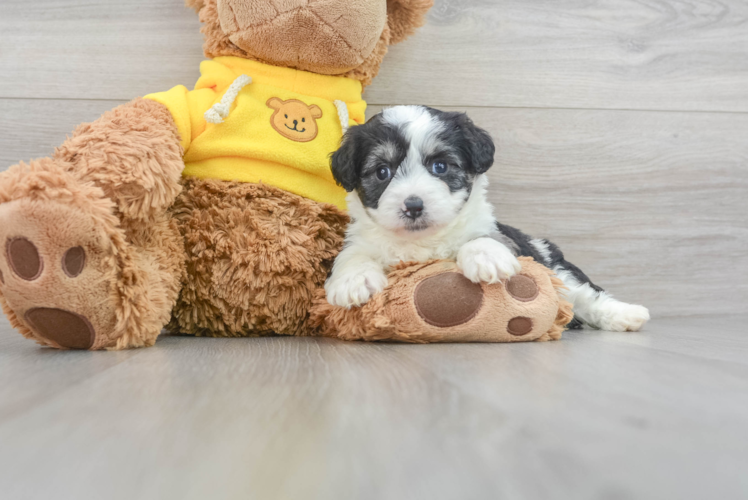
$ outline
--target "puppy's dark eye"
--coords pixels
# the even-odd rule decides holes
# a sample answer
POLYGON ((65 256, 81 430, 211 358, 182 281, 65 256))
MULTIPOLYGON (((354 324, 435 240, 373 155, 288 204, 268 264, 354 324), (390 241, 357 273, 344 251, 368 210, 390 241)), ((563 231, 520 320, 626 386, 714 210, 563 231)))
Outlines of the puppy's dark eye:
POLYGON ((377 170, 376 175, 379 180, 384 181, 390 178, 391 176, 391 172, 390 168, 386 167, 381 167, 377 170))
POLYGON ((288 115, 286 114, 284 115, 287 120, 288 116, 288 115))
POLYGON ((305 118, 302 118, 302 122, 305 122, 305 118))
POLYGON ((443 162, 437 161, 432 164, 431 168, 431 172, 435 175, 442 175, 446 173, 448 169, 448 165, 443 162))

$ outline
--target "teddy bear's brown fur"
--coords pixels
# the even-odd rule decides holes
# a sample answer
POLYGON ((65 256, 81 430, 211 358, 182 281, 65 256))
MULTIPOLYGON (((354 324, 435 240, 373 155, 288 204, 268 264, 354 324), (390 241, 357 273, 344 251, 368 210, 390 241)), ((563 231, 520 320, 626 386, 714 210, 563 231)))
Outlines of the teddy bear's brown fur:
MULTIPOLYGON (((218 336, 242 336, 268 334, 310 335, 309 312, 313 297, 323 285, 334 258, 341 247, 347 216, 332 205, 319 203, 268 185, 180 177, 184 166, 180 139, 172 116, 164 106, 152 100, 138 99, 108 112, 95 122, 79 126, 52 157, 19 164, 0 174, 0 241, 7 243, 0 254, 0 303, 14 328, 41 344, 59 348, 118 349, 152 345, 164 326, 181 333, 218 336)), ((382 15, 381 23, 356 20, 355 35, 369 36, 370 53, 358 61, 346 47, 357 66, 341 68, 341 74, 368 84, 375 75, 389 44, 403 39, 422 23, 432 0, 321 0, 314 5, 352 14, 371 12, 370 4, 378 4, 382 15)), ((207 56, 231 55, 260 60, 230 40, 219 21, 219 9, 281 8, 271 0, 187 0, 187 4, 199 11, 207 56)), ((294 8, 302 12, 307 2, 301 1, 294 8)))

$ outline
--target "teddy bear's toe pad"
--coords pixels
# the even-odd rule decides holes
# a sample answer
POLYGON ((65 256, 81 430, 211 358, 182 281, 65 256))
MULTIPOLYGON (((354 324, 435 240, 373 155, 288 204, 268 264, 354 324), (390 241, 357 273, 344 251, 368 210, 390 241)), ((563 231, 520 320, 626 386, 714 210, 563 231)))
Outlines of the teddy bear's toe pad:
POLYGON ((518 336, 523 336, 528 334, 532 331, 533 327, 532 319, 525 317, 520 316, 512 318, 507 325, 507 330, 511 335, 518 336))
POLYGON ((41 274, 43 264, 36 246, 26 238, 18 237, 7 240, 6 248, 8 263, 16 275, 25 280, 32 281, 38 278, 41 274))
POLYGON ((520 274, 514 276, 506 282, 506 291, 514 298, 523 302, 529 302, 538 297, 540 291, 538 286, 533 279, 524 275, 520 274))
POLYGON ((62 268, 66 275, 71 278, 74 278, 81 274, 85 266, 85 262, 86 258, 85 251, 82 247, 77 246, 69 249, 64 254, 62 262, 62 268))
POLYGON ((60 309, 52 308, 34 308, 26 312, 25 319, 39 335, 63 347, 71 349, 89 349, 93 346, 95 338, 95 332, 90 322, 84 317, 74 313, 60 309))
POLYGON ((480 310, 483 300, 483 292, 481 286, 472 282, 463 275, 455 272, 450 272, 437 275, 426 279, 419 283, 414 292, 414 300, 418 313, 426 323, 439 327, 449 327, 467 323, 480 310))

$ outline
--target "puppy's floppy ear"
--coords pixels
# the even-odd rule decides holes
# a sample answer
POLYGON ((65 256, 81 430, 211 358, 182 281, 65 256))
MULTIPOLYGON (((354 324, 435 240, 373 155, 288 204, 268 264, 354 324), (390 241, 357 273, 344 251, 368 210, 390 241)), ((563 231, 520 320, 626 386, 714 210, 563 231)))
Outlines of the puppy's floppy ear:
POLYGON ((343 187, 347 192, 351 192, 359 186, 360 182, 361 162, 364 154, 359 131, 364 127, 360 125, 348 130, 342 139, 342 143, 339 149, 331 155, 331 168, 333 177, 337 184, 343 187))
POLYGON ((387 7, 388 23, 390 30, 390 44, 398 43, 404 40, 415 32, 415 30, 424 24, 426 14, 433 5, 433 0, 387 0, 387 7))
POLYGON ((463 134, 465 141, 462 147, 476 173, 481 174, 486 172, 494 163, 495 145, 489 133, 475 125, 471 119, 465 114, 461 113, 457 120, 458 125, 463 134))

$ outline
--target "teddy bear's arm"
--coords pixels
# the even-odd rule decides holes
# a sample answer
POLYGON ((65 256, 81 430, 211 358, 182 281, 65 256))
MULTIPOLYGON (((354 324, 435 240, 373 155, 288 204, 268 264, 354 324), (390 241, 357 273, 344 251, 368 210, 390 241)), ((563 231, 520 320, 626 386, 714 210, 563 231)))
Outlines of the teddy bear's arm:
POLYGON ((183 153, 177 128, 170 112, 163 104, 148 99, 137 99, 106 113, 94 122, 80 125, 74 132, 56 151, 54 156, 69 171, 85 181, 91 181, 103 190, 106 195, 115 202, 121 214, 130 219, 148 219, 154 214, 169 207, 181 190, 180 177, 184 168, 183 153))

